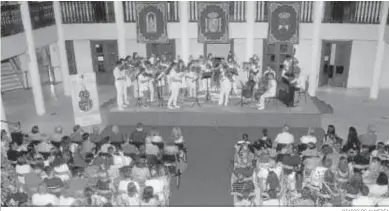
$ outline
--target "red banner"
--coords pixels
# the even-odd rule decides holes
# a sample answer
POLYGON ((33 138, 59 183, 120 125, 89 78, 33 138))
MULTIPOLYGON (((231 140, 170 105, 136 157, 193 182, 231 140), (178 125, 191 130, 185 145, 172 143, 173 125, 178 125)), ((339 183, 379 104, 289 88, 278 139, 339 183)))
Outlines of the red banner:
POLYGON ((143 43, 164 43, 168 42, 167 27, 167 2, 136 2, 137 20, 137 38, 138 42, 143 43))
POLYGON ((292 2, 273 2, 275 3, 270 3, 269 8, 269 22, 268 39, 268 43, 272 44, 275 43, 284 43, 297 44, 299 41, 299 19, 300 3, 292 2))
POLYGON ((198 12, 199 16, 198 23, 198 39, 199 43, 229 43, 228 23, 229 23, 228 17, 229 13, 229 2, 198 2, 198 12))

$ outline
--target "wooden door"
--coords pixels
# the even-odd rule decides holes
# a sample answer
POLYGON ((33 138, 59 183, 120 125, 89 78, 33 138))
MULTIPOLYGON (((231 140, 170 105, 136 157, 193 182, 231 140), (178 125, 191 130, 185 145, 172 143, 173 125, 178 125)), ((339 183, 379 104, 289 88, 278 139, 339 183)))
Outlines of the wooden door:
POLYGON ((96 74, 96 79, 98 84, 114 84, 113 70, 118 60, 118 49, 116 40, 110 40, 108 41, 91 41, 91 48, 93 67, 94 71, 96 74))
POLYGON ((173 60, 176 56, 175 43, 175 39, 171 39, 168 43, 147 43, 146 45, 147 57, 149 57, 153 54, 157 56, 160 56, 164 54, 168 56, 169 58, 173 58, 173 60))
POLYGON ((263 65, 262 70, 264 71, 268 65, 269 66, 276 72, 277 76, 277 78, 281 77, 281 72, 283 67, 283 63, 286 59, 287 55, 293 56, 293 51, 294 47, 293 44, 268 44, 266 39, 265 41, 264 39, 263 56, 263 65))
POLYGON ((66 40, 65 42, 65 46, 67 54, 68 65, 69 69, 69 75, 76 75, 77 73, 77 68, 76 64, 74 48, 74 44, 72 40, 66 40))
POLYGON ((333 71, 333 68, 330 63, 331 57, 331 43, 330 43, 327 41, 323 41, 322 43, 322 47, 321 64, 319 76, 319 87, 328 85, 329 79, 331 75, 332 78, 332 74, 331 71, 333 71))
POLYGON ((338 42, 336 45, 336 53, 335 66, 332 86, 338 87, 342 87, 346 88, 347 86, 349 72, 349 68, 351 56, 352 45, 352 41, 341 41, 343 42, 338 42))

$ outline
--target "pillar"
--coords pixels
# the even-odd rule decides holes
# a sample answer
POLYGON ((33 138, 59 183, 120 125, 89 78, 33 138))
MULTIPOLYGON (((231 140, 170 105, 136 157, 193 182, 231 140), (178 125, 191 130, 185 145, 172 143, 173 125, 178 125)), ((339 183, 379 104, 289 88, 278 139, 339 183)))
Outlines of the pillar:
POLYGON ((186 64, 189 62, 190 50, 190 40, 188 36, 188 32, 189 14, 189 1, 179 1, 179 7, 180 27, 180 31, 181 39, 180 37, 181 45, 181 58, 186 64))
POLYGON ((312 56, 311 71, 309 75, 309 88, 308 92, 310 96, 315 96, 317 87, 318 85, 318 80, 320 68, 321 58, 322 39, 320 38, 321 24, 323 18, 325 2, 321 1, 318 1, 314 2, 314 9, 313 13, 314 17, 313 24, 313 28, 312 49, 312 56))
POLYGON ((246 2, 247 6, 246 5, 247 13, 247 19, 246 34, 247 32, 246 41, 246 61, 250 61, 248 60, 253 56, 254 52, 254 37, 255 17, 255 1, 248 1, 246 2))
POLYGON ((117 40, 118 44, 118 48, 119 58, 124 58, 127 56, 126 51, 125 31, 124 21, 123 8, 123 2, 121 1, 115 1, 114 4, 115 16, 117 32, 118 36, 117 40))
MULTIPOLYGON (((3 102, 2 96, 0 100, 1 102, 1 120, 6 121, 7 119, 5 113, 3 102)), ((9 129, 7 124, 2 122, 1 123, 1 129, 3 129, 7 131, 8 133, 9 131, 9 129)))
POLYGON ((388 15, 389 6, 389 2, 385 1, 381 3, 383 4, 383 6, 381 10, 380 23, 378 27, 378 31, 377 48, 376 57, 374 65, 373 78, 372 84, 370 90, 370 99, 377 99, 378 97, 380 85, 380 79, 382 71, 384 67, 383 65, 384 59, 384 53, 386 44, 384 39, 385 33, 386 23, 388 15))
POLYGON ((53 5, 55 20, 57 30, 58 40, 57 42, 58 46, 58 52, 60 63, 60 69, 61 69, 64 92, 65 96, 71 96, 69 71, 68 62, 65 43, 64 32, 62 21, 62 15, 59 1, 53 1, 53 5))
POLYGON ((36 49, 34 41, 32 28, 30 15, 28 1, 21 1, 20 6, 22 21, 26 38, 27 46, 27 50, 29 57, 29 71, 31 78, 31 83, 34 100, 35 107, 37 115, 41 115, 45 114, 45 108, 40 77, 36 53, 36 49))

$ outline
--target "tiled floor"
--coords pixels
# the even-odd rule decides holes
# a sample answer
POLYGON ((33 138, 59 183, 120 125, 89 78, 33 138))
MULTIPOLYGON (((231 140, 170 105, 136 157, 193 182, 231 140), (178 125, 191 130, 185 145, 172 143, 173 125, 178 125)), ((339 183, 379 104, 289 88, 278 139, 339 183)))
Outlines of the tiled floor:
MULTIPOLYGON (((360 133, 364 133, 368 124, 375 124, 377 127, 379 138, 383 140, 389 140, 389 90, 381 90, 380 95, 378 100, 374 101, 368 99, 369 89, 345 89, 325 88, 317 90, 317 97, 329 104, 334 108, 334 114, 325 114, 322 118, 322 127, 326 128, 328 124, 335 124, 338 134, 345 138, 349 126, 355 126, 360 133)), ((71 103, 71 98, 63 95, 63 89, 61 84, 56 86, 57 100, 51 96, 50 87, 48 86, 43 87, 46 109, 46 114, 42 116, 37 116, 35 112, 31 90, 17 90, 4 93, 2 97, 6 114, 9 121, 22 121, 25 131, 35 124, 39 125, 43 132, 51 132, 55 125, 63 125, 65 132, 70 132, 74 121, 71 103)), ((101 103, 105 102, 113 98, 114 86, 99 86, 99 99, 101 103)), ((102 130, 106 125, 106 111, 102 111, 102 117, 103 123, 101 126, 102 130)))

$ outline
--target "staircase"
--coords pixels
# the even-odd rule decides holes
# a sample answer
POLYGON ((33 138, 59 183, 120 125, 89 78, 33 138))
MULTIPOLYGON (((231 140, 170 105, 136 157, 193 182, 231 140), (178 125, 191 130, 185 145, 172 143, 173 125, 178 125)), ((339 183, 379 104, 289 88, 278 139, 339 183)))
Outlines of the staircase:
POLYGON ((1 63, 1 92, 24 88, 22 80, 22 72, 12 63, 10 59, 9 60, 3 61, 1 63))

